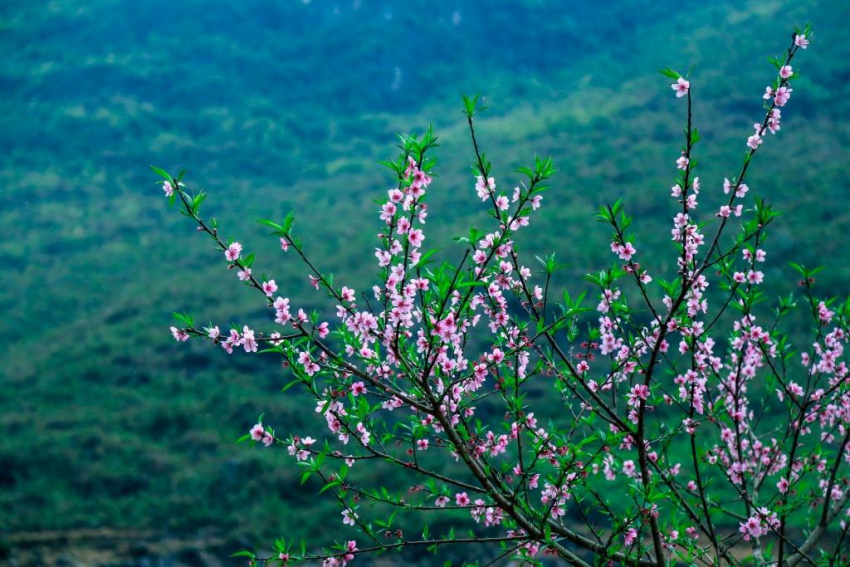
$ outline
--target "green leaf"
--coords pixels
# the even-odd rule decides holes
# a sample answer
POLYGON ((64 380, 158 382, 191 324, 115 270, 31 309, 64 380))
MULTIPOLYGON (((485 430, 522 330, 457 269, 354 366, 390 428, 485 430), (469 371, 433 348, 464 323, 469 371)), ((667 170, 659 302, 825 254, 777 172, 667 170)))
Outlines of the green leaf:
POLYGON ((517 168, 516 172, 525 174, 531 181, 534 177, 534 173, 532 169, 528 167, 524 166, 517 168))
POLYGON ((668 67, 663 68, 665 69, 658 70, 661 74, 675 81, 676 81, 682 76, 677 72, 668 67))
POLYGON ((341 481, 337 479, 332 481, 324 486, 319 490, 318 494, 321 494, 330 489, 341 484, 341 481))
POLYGON ((193 212, 197 215, 199 211, 201 205, 206 198, 207 194, 203 192, 199 192, 198 194, 192 197, 191 208, 193 212))
POLYGON ((468 119, 470 119, 478 113, 483 111, 487 109, 487 107, 477 105, 481 95, 476 95, 472 98, 467 97, 466 95, 462 95, 462 99, 464 104, 464 112, 468 119))
POLYGON ((283 222, 282 228, 283 232, 288 233, 290 232, 292 227, 295 220, 294 213, 288 213, 283 222))
POLYGON ((165 171, 150 164, 150 168, 164 179, 173 184, 171 185, 176 185, 172 176, 165 171))
POLYGON ((258 219, 256 222, 263 225, 268 226, 276 230, 276 231, 280 231, 283 232, 283 226, 280 225, 270 220, 264 219, 258 219))
POLYGON ((188 327, 194 327, 193 320, 191 316, 185 313, 174 312, 172 315, 173 318, 188 327))
POLYGON ((378 162, 381 165, 383 165, 394 171, 399 179, 403 178, 403 173, 405 169, 404 160, 400 157, 399 161, 395 162, 387 160, 382 160, 378 162))
MULTIPOLYGON (((694 144, 698 143, 701 139, 701 136, 699 132, 698 128, 692 128, 691 143, 694 144)), ((697 161, 695 158, 691 163, 691 169, 695 168, 697 161)))
POLYGON ((424 254, 420 258, 416 265, 418 267, 422 267, 430 263, 430 259, 439 249, 430 249, 424 254))

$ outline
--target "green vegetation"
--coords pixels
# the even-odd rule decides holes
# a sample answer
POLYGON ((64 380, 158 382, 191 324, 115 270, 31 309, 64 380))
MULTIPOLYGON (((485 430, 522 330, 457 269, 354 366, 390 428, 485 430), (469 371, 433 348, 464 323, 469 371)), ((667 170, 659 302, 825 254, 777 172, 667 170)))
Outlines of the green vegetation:
POLYGON ((320 266, 361 290, 370 282, 378 214, 371 200, 390 183, 390 174, 376 163, 392 154, 396 133, 433 127, 440 138, 438 176, 431 191, 427 238, 451 259, 451 238, 488 221, 473 209, 470 151, 459 94, 481 92, 491 108, 479 122, 479 135, 501 185, 514 184, 513 170, 537 155, 552 155, 559 170, 535 229, 519 244, 569 263, 559 283, 578 291, 582 274, 607 266, 607 230, 593 221, 597 206, 624 195, 643 249, 668 250, 672 184, 684 116, 658 68, 697 65, 691 77, 700 145, 703 211, 717 208, 723 177, 735 175, 765 87, 773 75, 766 58, 779 52, 795 22, 813 21, 817 31, 777 137, 766 140, 748 185, 784 213, 769 232, 767 274, 770 296, 791 289, 796 278, 786 261, 829 265, 818 284, 833 293, 847 292, 850 257, 841 237, 849 231, 847 164, 850 133, 842 119, 850 113, 850 50, 843 22, 850 20, 850 4, 830 1, 656 2, 580 3, 555 9, 536 1, 345 3, 65 0, 48 3, 8 2, 0 6, 0 185, 0 271, 3 344, 0 348, 0 534, 101 527, 193 534, 202 529, 225 536, 232 547, 264 544, 285 531, 291 539, 341 528, 337 512, 315 497, 315 486, 298 487, 300 472, 286 454, 233 445, 262 412, 279 431, 307 434, 316 428, 312 408, 296 396, 278 394, 288 377, 274 360, 175 343, 168 334, 171 311, 183 309, 218 323, 271 324, 265 308, 224 269, 223 259, 168 206, 147 163, 188 170, 187 181, 210 192, 205 208, 218 218, 223 236, 237 237, 258 255, 254 271, 271 273, 298 305, 328 310, 299 269, 255 221, 297 211, 305 247, 320 266))

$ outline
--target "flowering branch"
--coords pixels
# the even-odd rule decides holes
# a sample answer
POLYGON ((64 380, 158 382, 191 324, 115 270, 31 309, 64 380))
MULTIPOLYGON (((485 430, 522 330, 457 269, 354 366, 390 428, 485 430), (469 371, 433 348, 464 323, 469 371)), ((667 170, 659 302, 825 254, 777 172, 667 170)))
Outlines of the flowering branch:
POLYGON ((685 140, 678 159, 672 234, 677 268, 669 281, 643 259, 622 200, 601 208, 598 218, 613 228, 610 248, 618 263, 586 278, 600 292, 597 308, 585 306, 586 291, 555 304, 549 284, 559 266, 553 256, 538 259, 542 270, 533 274, 513 238, 530 224, 556 171, 550 157, 518 170, 521 179, 510 192, 501 191, 475 131, 480 99, 463 97, 472 146, 475 193, 495 222, 489 234, 473 229, 459 240, 463 253, 456 265, 432 263, 436 251, 423 248, 437 138, 429 128, 422 136, 401 136, 398 159, 382 162, 393 172, 393 187, 380 202, 376 282, 370 294, 337 284, 310 259, 294 230, 294 217, 261 221, 280 241, 282 251, 306 267, 309 282, 334 304, 337 321, 293 307, 272 279, 257 279, 252 272, 254 257, 199 214, 206 195, 188 193, 181 179, 159 169, 165 194, 212 240, 240 281, 262 293, 274 316, 275 330, 199 328, 189 315, 179 314, 171 333, 179 341, 207 338, 230 354, 238 348, 280 356, 295 379, 314 398, 321 427, 305 435, 280 436, 260 418, 243 440, 268 446, 283 445, 303 470, 302 483, 313 477, 339 504, 343 527, 367 537, 367 548, 354 541, 296 554, 293 541, 278 540, 271 558, 240 551, 255 564, 321 560, 326 567, 341 567, 364 554, 456 544, 485 546, 493 563, 511 555, 532 565, 551 555, 573 565, 615 564, 664 567, 670 564, 740 565, 743 545, 756 565, 831 564, 840 553, 828 547, 847 538, 847 520, 832 532, 850 497, 850 371, 843 359, 850 305, 816 297, 811 270, 793 264, 802 277, 815 339, 798 359, 779 327, 798 302, 782 298, 772 321, 760 326, 765 234, 775 215, 763 200, 745 210, 746 174, 768 132, 776 134, 797 73, 790 64, 812 33, 798 29, 783 58, 774 60, 779 76, 765 92, 765 117, 755 125, 739 175, 723 183, 725 202, 712 217, 720 219, 708 246, 697 217, 701 187, 695 150, 699 141, 690 77, 665 69, 677 97, 687 100, 685 140), (397 469, 390 486, 370 487, 372 465, 397 469), (448 534, 431 536, 427 521, 433 517, 452 526, 448 534), (424 523, 421 537, 406 538, 402 527, 424 523), (732 218, 741 219, 739 233, 726 244, 732 218), (455 537, 455 528, 468 531, 469 537, 455 537), (765 541, 778 541, 776 555, 765 541))

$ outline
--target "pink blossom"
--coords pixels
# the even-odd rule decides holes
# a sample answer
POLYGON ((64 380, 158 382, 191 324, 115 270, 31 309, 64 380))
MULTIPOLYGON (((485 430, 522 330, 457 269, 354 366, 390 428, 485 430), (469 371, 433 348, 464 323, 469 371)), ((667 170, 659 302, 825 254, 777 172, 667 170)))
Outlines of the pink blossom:
POLYGON ((478 196, 482 201, 486 200, 489 196, 495 189, 496 185, 493 177, 489 177, 485 182, 483 176, 478 176, 477 179, 475 188, 478 196))
POLYGON ((242 250, 242 246, 239 242, 231 243, 225 251, 225 256, 228 261, 233 262, 237 260, 240 256, 242 250))
POLYGON ((493 362, 498 363, 502 362, 505 357, 504 352, 498 348, 494 348, 492 354, 488 355, 488 359, 493 362))
POLYGON ((630 528, 625 532, 624 543, 627 546, 631 546, 637 538, 638 533, 634 528, 630 528))
POLYGON ((378 259, 380 267, 385 267, 389 265, 391 261, 392 257, 390 252, 380 249, 376 249, 375 255, 378 259))
POLYGON ((271 280, 262 283, 262 289, 266 295, 266 296, 270 297, 277 291, 278 287, 276 284, 275 280, 271 280))
POLYGON ((181 329, 171 326, 170 330, 175 340, 179 342, 186 342, 189 338, 189 334, 185 330, 181 329))
POLYGON ((777 89, 775 93, 774 100, 776 105, 780 107, 784 106, 790 98, 793 89, 783 86, 777 89))
POLYGON ((341 291, 340 295, 343 301, 353 302, 355 299, 355 292, 354 290, 344 286, 341 291))
POLYGON ((636 384, 632 389, 632 394, 637 398, 644 400, 649 397, 649 387, 643 384, 636 384))
POLYGON ((822 324, 826 324, 830 323, 834 315, 834 311, 829 310, 825 302, 821 301, 818 305, 818 317, 822 324))
POLYGON ((385 221, 387 225, 391 225, 394 217, 397 211, 397 207, 393 202, 389 202, 382 205, 380 219, 385 221))
POLYGON ((777 482, 776 486, 780 493, 784 494, 788 491, 789 485, 790 484, 788 480, 788 479, 783 477, 777 482))
POLYGON ((790 382, 788 386, 788 390, 795 396, 799 397, 805 394, 803 388, 794 382, 790 382))
POLYGON ((257 352, 258 346, 254 333, 248 326, 244 326, 241 340, 241 344, 246 352, 257 352))
POLYGON ((415 248, 420 248, 425 238, 421 229, 411 229, 408 235, 408 240, 411 245, 415 248))
POLYGON ((751 537, 756 539, 769 532, 768 530, 762 526, 761 520, 756 516, 752 516, 744 522, 740 522, 739 532, 743 534, 746 541, 749 541, 751 537))
POLYGON ((446 506, 446 505, 450 500, 447 496, 441 495, 436 498, 435 505, 438 507, 442 508, 446 506))
POLYGON ((252 270, 251 269, 247 267, 243 269, 238 271, 237 274, 238 279, 242 281, 246 281, 250 280, 252 274, 252 270))
POLYGON ((228 354, 232 354, 234 347, 240 345, 241 338, 237 330, 233 329, 230 329, 230 336, 225 340, 221 342, 221 346, 228 354))
POLYGON ((319 365, 314 362, 307 351, 303 351, 298 354, 297 362, 304 367, 304 371, 308 376, 312 376, 321 369, 320 368, 319 365))
POLYGON ((781 127, 781 112, 779 108, 773 108, 770 113, 768 124, 768 128, 771 134, 775 134, 781 127))
POLYGON ((751 270, 747 275, 747 279, 751 284, 756 285, 763 283, 764 276, 763 272, 751 270))
POLYGON ((806 49, 810 42, 805 35, 801 34, 796 34, 794 40, 795 45, 802 49, 806 49))
MULTIPOLYGON (((365 425, 361 422, 357 424, 356 431, 360 438, 362 445, 369 445, 371 437, 371 433, 367 429, 365 425)), ((345 443, 347 443, 347 435, 344 433, 339 437, 345 443), (342 435, 346 435, 344 439, 342 435)))
POLYGON ((406 234, 411 227, 411 221, 406 217, 402 217, 398 219, 397 226, 397 230, 398 234, 406 234))
POLYGON ((303 309, 299 309, 297 314, 295 318, 294 326, 299 326, 304 323, 307 322, 308 318, 306 314, 303 309))
POLYGON ((773 88, 771 86, 767 86, 763 95, 763 99, 765 100, 769 100, 774 94, 773 88))
POLYGON ((321 322, 315 329, 320 338, 324 338, 327 337, 330 331, 328 322, 321 322))
POLYGON ((466 492, 462 492, 455 495, 456 506, 466 506, 470 504, 470 500, 466 492))
POLYGON ((671 87, 676 93, 676 97, 682 97, 688 94, 690 83, 682 77, 678 77, 677 83, 672 84, 671 87))
POLYGON ((174 187, 172 185, 169 181, 164 181, 162 187, 162 189, 166 197, 172 197, 174 191, 174 187))
POLYGON ((786 65, 781 67, 779 72, 780 76, 784 79, 788 79, 789 78, 793 75, 793 71, 791 66, 790 65, 786 65))
POLYGON ((649 393, 649 387, 643 384, 638 384, 633 387, 629 396, 629 401, 630 405, 635 405, 635 406, 639 404, 638 400, 647 400, 649 393))
POLYGON ((265 431, 262 425, 258 423, 253 426, 250 431, 251 438, 255 441, 261 441, 265 435, 265 431))
POLYGON ((757 134, 753 134, 752 136, 748 137, 747 146, 754 150, 756 150, 763 142, 761 136, 757 134))
POLYGON ((353 526, 356 524, 356 520, 358 516, 350 509, 345 509, 341 514, 343 517, 343 525, 349 525, 353 526))
POLYGON ((367 392, 364 382, 360 381, 352 384, 351 389, 352 396, 365 395, 367 392))
POLYGON ((636 249, 634 247, 631 243, 626 243, 617 246, 616 252, 618 253, 620 259, 627 261, 631 260, 632 256, 636 253, 636 249))
POLYGON ((281 324, 286 324, 292 319, 289 309, 289 299, 279 297, 274 300, 273 306, 276 311, 276 315, 275 322, 281 324))
POLYGON ((290 245, 287 239, 285 238, 280 238, 281 249, 285 252, 288 251, 290 245))

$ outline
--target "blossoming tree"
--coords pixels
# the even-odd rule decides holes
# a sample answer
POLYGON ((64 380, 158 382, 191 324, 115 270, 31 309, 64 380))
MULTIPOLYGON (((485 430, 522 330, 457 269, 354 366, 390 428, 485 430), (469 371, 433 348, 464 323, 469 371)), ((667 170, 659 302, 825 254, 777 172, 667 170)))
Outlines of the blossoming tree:
POLYGON ((353 535, 341 543, 276 541, 274 554, 243 551, 252 563, 283 564, 320 559, 326 566, 345 565, 359 556, 421 546, 435 552, 452 545, 486 546, 489 560, 512 557, 532 565, 558 559, 574 565, 846 565, 850 485, 850 371, 843 359, 850 305, 817 296, 810 269, 792 264, 802 277, 803 297, 782 299, 772 311, 761 312, 765 230, 775 216, 765 202, 748 200, 747 172, 762 144, 777 131, 797 73, 791 61, 809 45, 810 28, 797 30, 783 57, 775 59, 777 78, 764 92, 765 112, 754 125, 740 169, 723 181, 724 205, 699 214, 700 183, 695 150, 701 137, 692 120, 692 90, 688 77, 665 69, 688 117, 672 195, 676 210, 671 230, 676 273, 658 273, 637 245, 621 200, 600 210, 599 218, 610 226, 614 266, 587 277, 600 296, 596 307, 585 306, 584 295, 555 294, 548 284, 557 266, 553 258, 525 259, 513 239, 529 225, 555 169, 549 158, 519 170, 525 180, 512 190, 502 192, 475 135, 478 98, 464 100, 477 175, 473 194, 492 217, 491 231, 460 239, 461 257, 454 265, 430 263, 434 251, 424 251, 427 196, 432 184, 434 135, 403 136, 398 160, 386 163, 398 180, 379 205, 378 281, 366 294, 336 283, 312 262, 294 230, 292 215, 280 222, 266 221, 285 252, 304 263, 313 287, 326 295, 336 311, 334 323, 291 303, 274 280, 258 278, 252 270, 254 258, 199 214, 204 193, 190 194, 179 177, 154 168, 164 178, 163 191, 212 239, 240 281, 259 292, 275 319, 269 330, 200 328, 185 314, 171 330, 175 340, 206 339, 227 351, 264 352, 283 358, 297 383, 316 400, 317 427, 306 435, 260 420, 243 439, 284 449, 340 508, 340 520, 353 535), (798 305, 811 316, 812 339, 795 347, 781 327, 798 305), (405 486, 374 486, 369 464, 398 466, 405 486))

